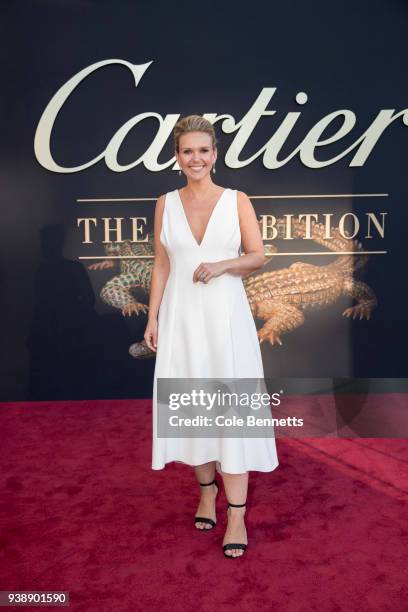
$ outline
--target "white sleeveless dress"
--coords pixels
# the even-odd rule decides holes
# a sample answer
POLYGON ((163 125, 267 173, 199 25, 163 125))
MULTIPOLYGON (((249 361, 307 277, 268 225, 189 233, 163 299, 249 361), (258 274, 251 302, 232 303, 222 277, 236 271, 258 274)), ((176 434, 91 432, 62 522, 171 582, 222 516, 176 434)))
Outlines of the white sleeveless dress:
POLYGON ((236 258, 239 254, 241 239, 237 203, 237 191, 227 188, 221 194, 209 220, 202 242, 198 245, 189 224, 177 189, 166 194, 160 239, 167 251, 170 262, 170 271, 163 295, 158 317, 158 336, 153 388, 153 427, 152 470, 164 469, 166 463, 174 461, 194 466, 216 460, 217 472, 242 473, 251 470, 266 472, 273 470, 279 465, 274 437, 250 438, 163 438, 157 436, 157 378, 265 378, 256 328, 241 277, 226 273, 205 283, 192 281, 193 273, 200 263, 236 258))

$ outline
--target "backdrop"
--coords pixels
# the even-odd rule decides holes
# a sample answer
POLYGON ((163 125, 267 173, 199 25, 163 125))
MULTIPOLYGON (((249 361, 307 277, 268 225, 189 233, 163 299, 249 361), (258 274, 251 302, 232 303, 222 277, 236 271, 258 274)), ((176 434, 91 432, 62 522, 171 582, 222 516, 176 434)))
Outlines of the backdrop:
MULTIPOLYGON (((153 254, 152 239, 154 204, 159 195, 185 185, 174 157, 172 130, 180 115, 203 114, 214 123, 220 143, 214 182, 249 194, 261 224, 268 263, 263 270, 263 289, 274 294, 278 310, 290 295, 298 295, 305 321, 282 335, 283 346, 261 345, 266 376, 274 378, 406 378, 407 303, 405 233, 408 224, 406 174, 408 139, 407 86, 402 66, 406 53, 407 4, 395 0, 345 1, 336 7, 326 2, 239 2, 165 3, 32 0, 28 3, 2 2, 2 39, 8 44, 2 58, 2 131, 1 148, 2 227, 1 288, 2 359, 0 401, 62 399, 151 397, 154 357, 144 354, 142 343, 153 254)), ((267 320, 255 319, 259 331, 267 320)))

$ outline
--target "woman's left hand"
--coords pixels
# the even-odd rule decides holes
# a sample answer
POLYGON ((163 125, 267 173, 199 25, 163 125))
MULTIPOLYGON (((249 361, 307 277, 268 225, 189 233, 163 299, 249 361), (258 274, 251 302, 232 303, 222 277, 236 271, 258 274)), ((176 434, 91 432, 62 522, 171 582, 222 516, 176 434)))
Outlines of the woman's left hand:
POLYGON ((211 279, 219 276, 225 272, 225 268, 223 262, 202 263, 198 266, 194 272, 193 277, 193 282, 199 282, 208 283, 211 279))

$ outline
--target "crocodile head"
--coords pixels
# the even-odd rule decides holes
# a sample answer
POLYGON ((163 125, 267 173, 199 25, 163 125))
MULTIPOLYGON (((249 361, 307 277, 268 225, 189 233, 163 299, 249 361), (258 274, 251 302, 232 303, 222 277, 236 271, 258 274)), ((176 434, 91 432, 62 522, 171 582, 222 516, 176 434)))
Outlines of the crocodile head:
POLYGON ((270 243, 264 243, 264 254, 267 259, 268 257, 268 260, 273 257, 273 256, 278 250, 276 246, 270 243))
POLYGON ((123 247, 123 243, 117 242, 111 242, 106 244, 105 245, 105 251, 106 255, 111 256, 117 256, 121 254, 122 254, 123 247))

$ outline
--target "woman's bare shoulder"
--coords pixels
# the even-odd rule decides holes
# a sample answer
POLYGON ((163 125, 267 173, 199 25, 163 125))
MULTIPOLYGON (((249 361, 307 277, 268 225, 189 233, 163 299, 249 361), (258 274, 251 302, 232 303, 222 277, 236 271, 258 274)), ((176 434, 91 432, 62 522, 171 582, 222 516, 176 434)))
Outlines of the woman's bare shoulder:
POLYGON ((167 193, 163 194, 162 194, 157 198, 156 203, 156 210, 161 211, 159 210, 163 210, 166 199, 167 193))
POLYGON ((253 209, 253 207, 250 199, 246 193, 242 191, 237 191, 237 196, 238 208, 240 212, 244 213, 249 210, 253 209))

